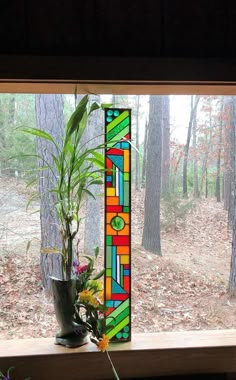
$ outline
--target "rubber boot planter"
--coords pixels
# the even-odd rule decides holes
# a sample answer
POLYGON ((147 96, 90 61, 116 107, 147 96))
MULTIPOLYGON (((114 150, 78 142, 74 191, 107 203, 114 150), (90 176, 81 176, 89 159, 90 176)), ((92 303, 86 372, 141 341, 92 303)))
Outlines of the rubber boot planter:
POLYGON ((57 321, 59 325, 60 329, 57 333, 56 336, 55 344, 59 344, 68 347, 72 348, 80 346, 88 343, 88 336, 86 328, 84 326, 76 324, 73 320, 74 308, 74 287, 73 280, 64 281, 59 279, 51 278, 52 286, 52 290, 54 301, 54 307, 57 321))

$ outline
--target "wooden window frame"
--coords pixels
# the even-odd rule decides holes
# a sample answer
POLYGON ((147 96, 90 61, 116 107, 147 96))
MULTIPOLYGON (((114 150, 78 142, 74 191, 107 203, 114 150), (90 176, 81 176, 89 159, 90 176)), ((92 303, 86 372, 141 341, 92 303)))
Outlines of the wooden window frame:
MULTIPOLYGON (((77 93, 124 94, 165 94, 236 95, 236 71, 234 62, 228 61, 207 60, 164 59, 160 60, 136 59, 83 58, 45 57, 9 56, 0 56, 0 93, 73 93, 77 85, 77 93), (117 72, 114 78, 111 67, 117 72)), ((111 354, 112 358, 121 378, 134 378, 164 375, 195 373, 236 373, 236 330, 215 330, 213 331, 195 331, 134 334, 131 342, 111 345, 111 354)), ((34 380, 51 379, 65 379, 65 373, 68 379, 112 379, 112 373, 106 355, 96 351, 95 345, 89 344, 77 349, 67 349, 54 345, 52 338, 0 340, 0 369, 3 370, 11 366, 15 366, 15 378, 29 376, 34 380)))

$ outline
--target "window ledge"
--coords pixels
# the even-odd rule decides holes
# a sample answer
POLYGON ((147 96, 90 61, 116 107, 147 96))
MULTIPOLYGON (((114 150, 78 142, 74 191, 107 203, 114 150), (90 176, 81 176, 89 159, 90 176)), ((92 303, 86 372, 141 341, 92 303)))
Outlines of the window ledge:
MULTIPOLYGON (((132 342, 111 344, 110 351, 113 362, 121 378, 134 378, 164 375, 198 373, 229 373, 236 372, 236 330, 215 330, 209 331, 169 332, 141 334, 133 334, 132 342)), ((33 380, 61 380, 67 378, 71 380, 81 379, 85 380, 108 379, 113 379, 110 365, 105 354, 99 353, 93 344, 88 344, 76 349, 68 349, 54 344, 54 338, 0 340, 0 370, 5 370, 11 366, 15 367, 14 374, 16 379, 31 376, 33 380)))

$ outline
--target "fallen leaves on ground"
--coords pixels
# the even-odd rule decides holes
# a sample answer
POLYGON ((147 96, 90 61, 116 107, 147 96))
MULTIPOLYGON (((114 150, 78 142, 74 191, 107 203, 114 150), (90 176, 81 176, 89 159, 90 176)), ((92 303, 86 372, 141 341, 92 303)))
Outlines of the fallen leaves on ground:
MULTIPOLYGON (((231 240, 231 236, 227 228, 227 216, 221 203, 217 203, 213 200, 202 200, 198 202, 195 208, 188 213, 185 221, 178 221, 176 231, 162 231, 162 256, 160 257, 144 250, 141 246, 141 240, 143 224, 143 209, 144 191, 133 194, 132 263, 132 332, 148 332, 232 328, 236 328, 236 302, 227 296, 227 283, 229 275, 231 240)), ((58 327, 56 322, 52 300, 46 297, 41 286, 38 247, 39 243, 31 246, 30 253, 26 253, 25 249, 27 238, 23 243, 14 238, 14 250, 2 246, 0 258, 0 338, 4 339, 54 336, 58 327)), ((24 216, 25 211, 23 207, 12 213, 13 218, 8 216, 9 230, 16 230, 20 220, 20 228, 30 227, 29 219, 24 216), (17 221, 13 216, 17 213, 17 221)), ((21 192, 21 188, 17 188, 12 181, 8 181, 7 186, 10 192, 14 191, 15 197, 21 192)), ((33 235, 39 238, 39 224, 33 215, 32 227, 33 235)), ((98 265, 102 266, 103 258, 99 256, 98 265)))

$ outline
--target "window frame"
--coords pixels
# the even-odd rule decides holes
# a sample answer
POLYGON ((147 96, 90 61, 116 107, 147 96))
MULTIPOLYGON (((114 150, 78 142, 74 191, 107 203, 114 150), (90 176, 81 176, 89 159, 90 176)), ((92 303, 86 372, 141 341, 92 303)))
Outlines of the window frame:
MULTIPOLYGON (((167 94, 236 95, 235 66, 231 61, 204 60, 132 59, 86 58, 50 57, 22 57, 3 56, 0 60, 0 93, 73 93, 77 86, 77 93, 124 94, 167 94), (98 68, 92 71, 98 61, 98 68), (117 70, 115 77, 113 73, 117 70)), ((113 344, 111 348, 113 361, 122 378, 193 373, 226 373, 236 372, 236 330, 219 330, 209 331, 197 331, 139 334, 133 334, 132 342, 113 344)), ((53 338, 39 339, 0 340, 0 369, 3 370, 11 366, 16 366, 15 374, 22 377, 31 375, 34 380, 45 378, 61 380, 66 372, 70 379, 76 378, 76 374, 84 379, 108 379, 113 376, 105 355, 97 352, 91 344, 72 350, 53 345, 53 338)))

